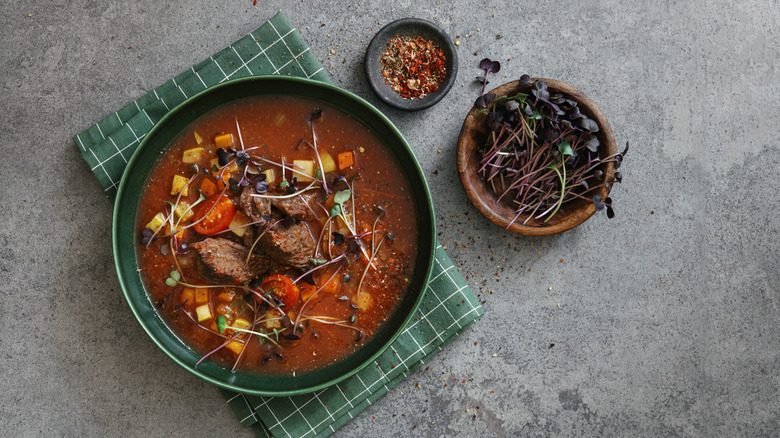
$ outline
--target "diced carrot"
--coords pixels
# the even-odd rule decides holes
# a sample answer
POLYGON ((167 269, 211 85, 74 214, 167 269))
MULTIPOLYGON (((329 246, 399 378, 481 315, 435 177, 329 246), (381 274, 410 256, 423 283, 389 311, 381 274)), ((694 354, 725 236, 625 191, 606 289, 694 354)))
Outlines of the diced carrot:
POLYGON ((350 151, 346 151, 338 154, 337 156, 338 166, 340 171, 346 170, 354 165, 354 152, 350 151))
POLYGON ((224 134, 222 135, 217 135, 215 138, 215 145, 219 148, 224 148, 233 147, 233 141, 232 134, 224 134))
POLYGON ((201 304, 208 303, 209 301, 209 293, 208 289, 207 289, 200 288, 195 290, 195 300, 196 304, 201 304))
POLYGON ((217 299, 224 302, 232 302, 235 297, 236 293, 232 290, 226 289, 221 292, 217 295, 217 299))
MULTIPOLYGON (((328 283, 324 285, 321 291, 323 293, 328 293, 335 294, 339 291, 341 284, 341 277, 336 274, 328 283)), ((331 277, 329 276, 323 276, 325 281, 326 280, 331 277)))
POLYGON ((205 197, 209 197, 219 192, 217 188, 217 184, 209 178, 204 178, 201 183, 200 189, 202 193, 205 197))
POLYGON ((185 288, 181 291, 180 296, 180 303, 182 304, 186 303, 191 305, 194 301, 195 289, 189 288, 185 288))
POLYGON ((305 282, 301 282, 298 284, 300 291, 300 296, 301 300, 305 302, 317 291, 317 287, 309 284, 305 282))

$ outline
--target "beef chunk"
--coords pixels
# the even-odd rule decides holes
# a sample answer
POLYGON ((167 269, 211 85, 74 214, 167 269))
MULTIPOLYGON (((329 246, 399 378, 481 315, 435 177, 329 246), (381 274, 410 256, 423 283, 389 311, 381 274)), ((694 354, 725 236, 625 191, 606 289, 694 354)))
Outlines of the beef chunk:
POLYGON ((250 217, 253 222, 262 221, 262 216, 270 216, 271 212, 271 204, 270 199, 253 196, 252 195, 257 193, 254 187, 250 185, 245 187, 242 192, 239 201, 239 207, 246 216, 250 217))
POLYGON ((261 238, 258 244, 262 249, 263 253, 272 260, 284 265, 299 268, 304 268, 308 266, 309 259, 313 253, 315 248, 315 244, 306 225, 302 223, 296 223, 288 228, 281 225, 268 230, 261 238))
POLYGON ((271 205, 284 213, 293 217, 299 220, 310 220, 315 218, 312 212, 311 203, 315 195, 311 192, 306 192, 297 196, 286 198, 277 198, 271 199, 271 205))
POLYGON ((191 244, 190 247, 197 251, 203 274, 208 277, 218 281, 231 281, 237 283, 243 283, 254 277, 256 269, 246 262, 248 249, 239 244, 223 238, 208 238, 202 241, 191 244))

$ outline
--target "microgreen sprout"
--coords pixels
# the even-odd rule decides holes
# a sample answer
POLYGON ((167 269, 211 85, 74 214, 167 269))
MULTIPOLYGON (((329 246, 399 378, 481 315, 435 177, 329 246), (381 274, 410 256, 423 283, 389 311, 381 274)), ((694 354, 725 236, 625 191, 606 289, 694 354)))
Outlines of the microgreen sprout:
MULTIPOLYGON (((603 157, 599 155, 600 142, 597 136, 600 130, 599 125, 580 110, 578 103, 570 96, 550 90, 545 82, 540 80, 533 81, 528 75, 523 75, 517 84, 518 93, 497 97, 484 91, 488 74, 497 71, 498 66, 487 58, 480 61, 480 68, 485 71, 485 76, 478 78, 483 84, 481 95, 474 104, 486 127, 486 141, 476 149, 480 157, 478 172, 490 191, 497 195, 497 202, 503 202, 515 208, 515 216, 509 223, 507 228, 525 214, 524 225, 532 218, 547 222, 565 208, 567 202, 575 200, 590 200, 603 188, 610 189, 613 181, 622 182, 623 174, 616 174, 611 181, 604 177, 605 164, 612 162, 619 167, 629 146, 621 153, 603 157)), ((611 206, 594 200, 595 207, 608 208, 608 218, 615 216, 611 206)))

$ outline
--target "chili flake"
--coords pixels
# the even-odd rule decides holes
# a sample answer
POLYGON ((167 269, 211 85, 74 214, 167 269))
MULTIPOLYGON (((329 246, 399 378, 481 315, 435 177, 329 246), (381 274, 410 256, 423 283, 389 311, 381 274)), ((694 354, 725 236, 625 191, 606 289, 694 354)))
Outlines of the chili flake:
POLYGON ((420 98, 439 89, 439 84, 446 78, 446 66, 445 57, 440 47, 434 43, 421 37, 414 38, 397 36, 389 40, 385 51, 380 60, 382 67, 382 74, 385 79, 385 83, 404 98, 411 99, 420 98))

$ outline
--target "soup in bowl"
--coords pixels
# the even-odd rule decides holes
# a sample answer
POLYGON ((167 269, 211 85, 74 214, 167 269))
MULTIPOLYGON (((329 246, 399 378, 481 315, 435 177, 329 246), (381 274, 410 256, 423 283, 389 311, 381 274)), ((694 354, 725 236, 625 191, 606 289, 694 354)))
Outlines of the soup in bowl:
POLYGON ((427 186, 411 149, 390 122, 369 104, 338 88, 307 80, 283 78, 255 78, 230 82, 201 93, 174 110, 151 131, 129 163, 118 192, 114 218, 114 250, 120 281, 131 309, 151 337, 173 360, 202 378, 228 389, 263 395, 286 395, 314 391, 352 375, 383 352, 400 333, 421 301, 431 268, 434 246, 434 219, 427 186))

